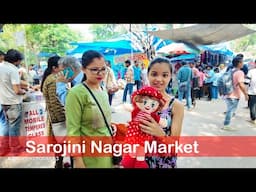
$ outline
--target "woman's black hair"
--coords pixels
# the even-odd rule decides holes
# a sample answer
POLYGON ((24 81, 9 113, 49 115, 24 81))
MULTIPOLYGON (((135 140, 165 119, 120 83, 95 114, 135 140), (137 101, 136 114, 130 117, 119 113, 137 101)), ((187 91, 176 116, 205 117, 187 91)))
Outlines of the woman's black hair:
POLYGON ((49 58, 47 62, 48 64, 48 65, 44 72, 42 79, 41 85, 40 89, 42 93, 43 89, 43 86, 44 82, 48 75, 49 76, 52 72, 53 67, 57 67, 56 68, 58 67, 58 62, 61 57, 59 56, 53 56, 49 58))
MULTIPOLYGON (((81 61, 83 68, 85 68, 91 63, 92 63, 95 58, 99 58, 99 59, 104 57, 101 53, 94 50, 89 50, 85 52, 84 52, 82 56, 82 63, 81 61)), ((84 76, 82 80, 82 82, 86 80, 86 74, 84 74, 84 76)))
POLYGON ((155 65, 157 63, 165 63, 169 65, 170 73, 172 74, 173 69, 172 68, 172 64, 171 64, 169 59, 162 57, 157 57, 151 61, 148 67, 148 73, 149 73, 153 65, 155 65))

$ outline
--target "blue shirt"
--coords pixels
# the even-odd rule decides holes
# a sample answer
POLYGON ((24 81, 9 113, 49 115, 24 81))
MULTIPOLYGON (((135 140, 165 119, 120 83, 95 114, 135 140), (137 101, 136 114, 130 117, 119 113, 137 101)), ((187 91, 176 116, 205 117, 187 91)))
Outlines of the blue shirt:
MULTIPOLYGON (((57 82, 56 85, 56 93, 62 104, 65 106, 65 102, 67 93, 68 90, 66 86, 67 84, 63 82, 57 82)), ((83 76, 84 78, 84 73, 81 71, 72 81, 71 83, 73 87, 74 86, 82 82, 83 76)))
POLYGON ((141 68, 139 67, 133 66, 134 74, 134 80, 141 80, 141 68))
POLYGON ((192 80, 192 69, 187 65, 185 65, 181 67, 178 71, 177 78, 179 81, 179 82, 183 82, 192 80))
POLYGON ((205 83, 211 83, 215 80, 214 79, 215 72, 211 69, 212 70, 208 70, 207 73, 208 77, 205 79, 205 83))

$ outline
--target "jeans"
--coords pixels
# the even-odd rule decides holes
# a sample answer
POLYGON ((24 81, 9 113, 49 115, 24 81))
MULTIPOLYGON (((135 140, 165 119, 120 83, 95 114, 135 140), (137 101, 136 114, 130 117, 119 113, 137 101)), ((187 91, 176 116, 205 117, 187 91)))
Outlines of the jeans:
POLYGON ((135 80, 135 84, 138 91, 141 87, 141 80, 135 80))
POLYGON ((230 98, 226 98, 225 101, 226 101, 227 109, 225 118, 224 123, 225 126, 230 124, 230 122, 234 112, 236 111, 237 107, 238 107, 239 99, 230 98))
POLYGON ((0 136, 3 136, 7 134, 3 132, 7 131, 6 130, 5 128, 7 125, 7 121, 3 110, 1 104, 0 106, 0 136))
POLYGON ((251 120, 255 120, 256 118, 256 95, 249 95, 249 101, 248 101, 250 112, 250 116, 251 120))
POLYGON ((133 83, 127 83, 124 90, 123 95, 123 100, 121 101, 126 102, 127 94, 128 90, 129 91, 129 95, 131 96, 133 92, 133 83))
POLYGON ((205 83, 206 86, 208 91, 208 100, 211 100, 212 98, 212 82, 208 83, 205 83))
POLYGON ((2 140, 1 138, 1 145, 5 147, 15 147, 19 145, 20 144, 19 141, 18 136, 20 136, 20 129, 22 117, 22 104, 16 104, 12 105, 3 105, 1 106, 5 115, 6 121, 5 126, 3 126, 2 135, 4 136, 2 140))
POLYGON ((186 100, 186 104, 188 108, 189 109, 190 109, 192 104, 191 93, 191 86, 188 82, 186 91, 184 91, 179 88, 178 89, 178 98, 181 102, 183 99, 185 93, 186 100))
POLYGON ((212 99, 218 99, 218 87, 216 86, 212 86, 212 99))
POLYGON ((112 102, 114 94, 110 94, 108 93, 109 99, 109 103, 111 107, 112 103, 112 102))

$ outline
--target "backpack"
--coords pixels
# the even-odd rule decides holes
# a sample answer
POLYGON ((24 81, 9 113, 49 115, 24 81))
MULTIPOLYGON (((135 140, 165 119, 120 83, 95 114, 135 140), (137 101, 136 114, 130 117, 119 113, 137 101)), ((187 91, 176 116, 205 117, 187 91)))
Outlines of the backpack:
POLYGON ((230 70, 226 71, 222 76, 221 75, 217 81, 218 90, 220 95, 227 95, 231 94, 234 90, 233 77, 234 72, 238 71, 236 70, 230 70))

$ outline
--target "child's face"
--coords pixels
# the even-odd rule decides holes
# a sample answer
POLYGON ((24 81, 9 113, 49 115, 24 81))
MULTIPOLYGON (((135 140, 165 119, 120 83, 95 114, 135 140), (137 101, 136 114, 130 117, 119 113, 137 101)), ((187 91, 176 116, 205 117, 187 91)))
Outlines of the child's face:
POLYGON ((142 98, 142 102, 137 102, 137 105, 141 111, 143 111, 149 113, 155 112, 158 108, 159 106, 159 102, 156 100, 149 98, 151 97, 145 96, 142 98))

